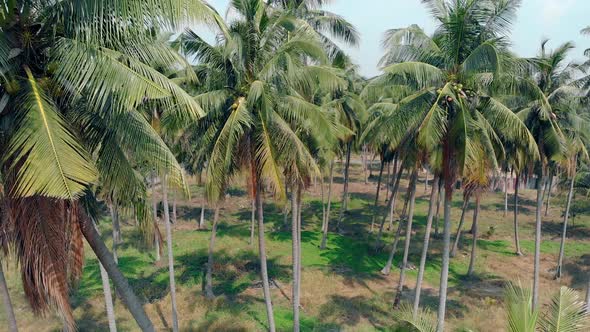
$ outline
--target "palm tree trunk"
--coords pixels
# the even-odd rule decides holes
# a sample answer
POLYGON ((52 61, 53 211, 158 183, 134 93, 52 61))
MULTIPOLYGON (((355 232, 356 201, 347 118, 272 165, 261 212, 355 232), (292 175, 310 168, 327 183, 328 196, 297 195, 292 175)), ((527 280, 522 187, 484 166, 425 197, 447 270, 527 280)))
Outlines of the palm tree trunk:
POLYGON ((117 292, 134 318, 141 330, 151 332, 155 331, 152 323, 143 308, 139 300, 132 290, 127 281, 118 268, 111 254, 101 239, 92 222, 89 218, 80 218, 79 220, 82 232, 85 238, 100 262, 104 267, 116 288, 117 292))
POLYGON ((3 270, 2 262, 0 260, 0 295, 2 298, 5 311, 6 315, 6 319, 8 323, 8 327, 10 332, 16 332, 18 331, 15 313, 14 312, 9 292, 4 275, 3 270))
POLYGON ((365 185, 368 184, 368 177, 367 172, 368 168, 368 164, 367 157, 368 159, 367 152, 367 146, 365 145, 363 145, 362 150, 362 154, 363 158, 362 159, 363 164, 364 180, 365 185))
POLYGON ((116 332, 116 322, 114 313, 114 309, 113 302, 110 285, 108 275, 102 264, 99 261, 99 265, 102 283, 104 296, 105 300, 105 304, 110 332, 116 332))
POLYGON ((209 299, 214 299, 215 295, 213 291, 212 280, 212 272, 214 261, 214 249, 216 237, 216 233, 218 224, 220 209, 217 205, 215 209, 213 223, 211 231, 211 236, 208 251, 208 259, 206 275, 205 296, 209 299))
MULTIPOLYGON (((283 208, 283 224, 285 227, 286 229, 289 225, 288 219, 289 213, 289 204, 285 204, 283 208)), ((289 194, 289 186, 287 182, 285 185, 285 197, 286 197, 288 201, 290 201, 289 194)))
POLYGON ((390 188, 388 184, 390 183, 391 175, 391 164, 389 161, 387 164, 386 162, 387 171, 387 175, 385 183, 387 184, 386 187, 386 192, 385 197, 388 197, 389 195, 390 188))
POLYGON ((564 214, 563 226, 562 231, 560 247, 556 272, 555 278, 561 278, 562 274, 563 261, 565 248, 565 244, 567 232, 567 226, 569 217, 569 213, 574 192, 575 179, 576 175, 577 163, 577 154, 574 158, 574 164, 573 162, 574 168, 573 173, 571 177, 570 186, 567 198, 566 204, 566 208, 564 214))
POLYGON ((387 262, 383 269, 382 268, 381 273, 385 275, 389 275, 393 262, 394 257, 397 250, 398 245, 403 223, 403 219, 399 219, 398 226, 390 254, 387 262))
POLYGON ((590 315, 590 278, 588 278, 587 284, 585 297, 586 309, 586 313, 589 313, 590 315))
POLYGON ((522 256, 522 254, 520 246, 519 236, 518 217, 518 195, 520 183, 520 174, 516 172, 516 177, 514 189, 514 235, 515 245, 516 255, 521 256, 522 256))
POLYGON ((291 201, 292 209, 292 254, 293 276, 292 296, 293 322, 293 331, 297 332, 300 330, 299 313, 299 305, 300 301, 299 296, 299 276, 300 270, 299 263, 300 265, 298 244, 299 232, 298 226, 299 222, 299 201, 301 194, 301 189, 299 184, 296 184, 293 191, 293 196, 291 201))
POLYGON ((441 176, 439 179, 439 187, 438 185, 439 191, 437 196, 437 200, 436 204, 437 204, 435 216, 434 220, 435 232, 435 237, 439 237, 439 232, 440 208, 443 195, 442 194, 443 184, 443 180, 441 176))
POLYGON ((540 274, 540 258, 541 234, 542 218, 543 196, 543 189, 546 179, 542 170, 539 175, 539 181, 537 191, 537 204, 536 211, 535 234, 535 244, 534 265, 533 290, 532 309, 535 310, 538 305, 539 282, 540 274))
POLYGON ((416 190, 417 184, 418 170, 415 166, 410 182, 411 191, 409 207, 408 218, 406 229, 406 234, 405 241, 403 258, 402 263, 400 269, 400 276, 397 289, 397 293, 394 300, 394 306, 396 309, 399 305, 402 296, 404 283, 405 283, 405 275, 409 252, 410 248, 412 228, 413 219, 415 203, 416 190))
MULTIPOLYGON (((261 194, 262 186, 257 176, 253 176, 255 192, 255 199, 258 222, 258 238, 260 265, 261 277, 263 284, 263 290, 266 308, 268 323, 269 324, 268 328, 270 332, 275 332, 276 330, 273 311, 268 273, 265 240, 263 205, 262 195, 261 194)), ((252 171, 258 168, 252 167, 252 171)))
POLYGON ((327 238, 329 226, 331 207, 332 192, 333 178, 334 160, 332 160, 330 164, 330 169, 329 180, 327 204, 326 218, 324 227, 323 231, 322 240, 320 246, 321 251, 326 249, 327 242, 327 238))
POLYGON ((337 229, 339 229, 342 221, 344 217, 344 214, 347 210, 348 197, 349 175, 349 171, 351 155, 352 145, 352 141, 348 143, 347 142, 346 161, 344 171, 344 183, 342 203, 340 211, 340 214, 337 225, 337 229))
POLYGON ((401 182, 401 178, 403 175, 403 166, 400 166, 400 168, 396 176, 395 182, 393 186, 390 198, 391 203, 389 207, 389 219, 388 230, 391 230, 393 226, 393 216, 395 212, 395 205, 397 201, 397 197, 399 192, 399 187, 401 182))
MULTIPOLYGON (((381 245, 381 241, 383 233, 384 226, 387 216, 389 215, 389 229, 391 229, 393 222, 393 217, 396 199, 403 170, 404 169, 400 168, 396 177, 394 185, 389 198, 388 204, 388 208, 389 212, 388 214, 384 214, 381 222, 378 235, 375 244, 375 248, 378 249, 381 245)), ((397 158, 396 161, 397 163, 397 158)))
POLYGON ((118 234, 120 233, 120 229, 118 219, 118 214, 116 208, 115 203, 111 203, 109 207, 112 221, 112 249, 114 261, 118 264, 118 260, 117 247, 119 243, 119 238, 118 234))
POLYGON ((434 208, 436 197, 438 194, 438 185, 439 183, 437 174, 435 174, 432 182, 427 221, 424 238, 422 251, 421 256, 419 269, 417 278, 414 302, 413 309, 413 317, 416 318, 418 311, 419 307, 422 284, 425 270, 425 265, 427 257, 429 244, 433 218, 434 214, 434 208))
POLYGON ((199 228, 200 229, 204 229, 205 227, 205 218, 206 202, 205 193, 203 193, 203 199, 200 213, 199 228))
POLYGON ((453 193, 453 171, 451 162, 452 154, 451 142, 446 138, 443 144, 443 171, 445 191, 444 204, 443 246, 441 264, 441 270, 439 294, 439 303, 437 317, 437 332, 444 332, 447 295, 450 246, 451 220, 451 208, 453 193))
POLYGON ((546 196, 547 196, 545 207, 545 216, 548 216, 549 214, 550 201, 551 197, 552 190, 554 177, 553 173, 550 173, 549 177, 549 181, 547 187, 547 192, 546 196))
POLYGON ((467 274, 468 276, 472 276, 474 271, 475 265, 476 253, 478 233, 478 217, 480 210, 480 199, 479 194, 476 194, 476 204, 473 217, 473 223, 474 227, 472 247, 471 254, 470 262, 467 274))
POLYGON ((429 174, 428 170, 426 170, 425 175, 425 179, 424 192, 425 194, 428 190, 429 174))
POLYGON ((503 216, 506 217, 508 212, 508 184, 507 186, 508 180, 508 173, 506 170, 504 177, 504 212, 503 216))
POLYGON ((443 237, 443 246, 442 259, 441 272, 439 296, 438 319, 437 332, 444 332, 444 328, 446 308, 449 262, 450 246, 451 214, 452 192, 453 190, 451 181, 447 180, 445 182, 444 216, 443 237))
MULTIPOLYGON (((385 267, 382 269, 381 273, 387 275, 390 273, 393 261, 394 255, 395 255, 401 234, 402 226, 402 221, 406 219, 406 212, 404 207, 404 211, 402 213, 394 241, 391 252, 385 267)), ((412 185, 408 185, 407 192, 405 202, 405 206, 407 206, 411 195, 412 189, 412 185)))
POLYGON ((250 230, 250 234, 249 245, 253 245, 254 243, 255 230, 256 218, 256 203, 255 199, 252 199, 251 202, 251 217, 250 230))
POLYGON ((157 228, 158 217, 157 210, 156 187, 155 183, 156 179, 155 172, 152 172, 151 179, 151 187, 152 203, 154 223, 154 242, 156 254, 155 257, 155 262, 159 262, 161 258, 160 251, 160 243, 159 232, 157 228))
POLYGON ((175 284, 174 265, 174 261, 172 241, 172 237, 168 199, 168 185, 167 174, 164 174, 162 182, 163 201, 164 217, 164 221, 166 229, 166 236, 168 256, 169 277, 171 300, 172 312, 173 332, 179 332, 177 313, 176 291, 175 284))
MULTIPOLYGON (((105 301, 105 305, 109 327, 110 332, 116 332, 116 321, 114 313, 113 299, 108 275, 103 265, 99 261, 99 266, 101 277, 101 279, 105 301)), ((100 234, 100 232, 96 226, 94 225, 96 232, 100 234)))
POLYGON ((454 243, 451 250, 450 257, 454 257, 456 256, 456 252, 458 248, 458 244, 460 240, 465 217, 465 214, 469 203, 470 197, 471 196, 467 195, 464 198, 460 220, 456 233, 454 243))
POLYGON ((382 156, 380 164, 380 170, 378 178, 378 182, 376 192, 374 204, 373 214, 371 222, 370 232, 372 233, 374 229, 374 224, 376 216, 378 213, 378 209, 377 211, 379 201, 379 197, 382 179, 383 172, 385 164, 382 156))
POLYGON ((173 199, 172 214, 172 223, 175 224, 176 224, 177 220, 177 202, 176 191, 173 191, 172 194, 173 199))

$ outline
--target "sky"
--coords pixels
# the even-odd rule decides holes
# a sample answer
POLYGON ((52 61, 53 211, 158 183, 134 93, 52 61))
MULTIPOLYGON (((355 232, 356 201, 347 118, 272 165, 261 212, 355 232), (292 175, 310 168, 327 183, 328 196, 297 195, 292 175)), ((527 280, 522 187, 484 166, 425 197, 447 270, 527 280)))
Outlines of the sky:
MULTIPOLYGON (((379 74, 378 63, 383 53, 381 46, 383 34, 387 29, 404 27, 414 24, 418 24, 429 33, 433 32, 436 22, 430 17, 427 9, 421 4, 420 0, 334 0, 326 9, 344 17, 354 25, 361 34, 361 42, 359 46, 347 50, 355 62, 360 66, 362 74, 367 77, 372 77, 379 74)), ((590 24, 590 0, 523 0, 517 19, 513 26, 511 38, 514 51, 521 56, 530 57, 538 53, 541 41, 546 38, 550 39, 548 48, 557 48, 562 42, 573 41, 577 48, 571 52, 571 61, 578 61, 583 60, 583 50, 590 48, 590 36, 582 36, 579 31, 590 24)), ((212 5, 224 16, 229 0, 208 0, 212 5)))

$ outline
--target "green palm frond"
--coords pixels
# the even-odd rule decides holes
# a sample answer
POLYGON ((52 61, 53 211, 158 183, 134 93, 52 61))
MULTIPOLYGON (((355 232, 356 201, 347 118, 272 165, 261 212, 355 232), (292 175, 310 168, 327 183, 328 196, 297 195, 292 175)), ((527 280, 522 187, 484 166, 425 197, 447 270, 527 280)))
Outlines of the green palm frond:
POLYGON ((413 309, 409 304, 404 304, 398 309, 393 311, 393 315, 396 320, 406 325, 404 331, 421 332, 435 332, 437 325, 436 315, 427 309, 420 309, 418 313, 414 317, 413 313, 413 309))
POLYGON ((417 90, 432 87, 443 86, 444 74, 440 69, 434 66, 425 63, 417 62, 405 62, 398 64, 394 64, 384 68, 383 71, 386 73, 381 77, 376 79, 372 84, 381 84, 398 85, 398 84, 410 86, 417 90))
POLYGON ((55 74, 55 79, 70 89, 71 98, 83 93, 88 100, 88 104, 99 110, 103 110, 108 103, 118 111, 125 111, 136 108, 148 98, 161 105, 162 109, 176 112, 183 121, 188 122, 196 119, 204 114, 203 110, 189 94, 178 86, 170 81, 167 77, 151 67, 136 59, 116 51, 108 49, 91 47, 73 40, 62 39, 58 44, 54 53, 54 60, 61 64, 55 74), (86 93, 82 89, 87 89, 91 93, 86 93), (111 99, 118 101, 111 104, 111 99))
POLYGON ((258 119, 260 126, 257 139, 258 142, 255 153, 255 157, 259 166, 258 172, 267 182, 279 200, 284 198, 285 193, 283 185, 281 169, 279 165, 278 153, 274 147, 269 120, 265 118, 263 114, 259 113, 259 119, 258 119))
POLYGON ((480 73, 489 72, 494 73, 499 70, 499 55, 497 50, 492 42, 485 42, 472 51, 462 64, 462 68, 464 72, 469 74, 474 73, 480 73))
POLYGON ((589 317, 586 311, 586 304, 576 291, 566 287, 561 287, 558 293, 552 299, 547 313, 540 317, 539 324, 543 332, 579 332, 588 330, 590 328, 589 321, 589 317))
POLYGON ((506 303, 506 310, 508 325, 508 332, 535 332, 539 314, 537 309, 533 310, 532 307, 532 292, 530 289, 521 287, 520 285, 508 284, 505 295, 506 303))
POLYGON ((17 196, 28 197, 37 194, 49 197, 68 199, 74 199, 79 197, 87 186, 96 180, 97 173, 89 155, 81 145, 60 114, 55 104, 38 85, 30 70, 26 69, 28 80, 29 89, 20 102, 23 111, 17 123, 16 129, 11 138, 4 162, 9 162, 12 168, 17 174, 17 181, 12 193, 17 196))
POLYGON ((106 0, 102 1, 84 0, 67 0, 61 1, 52 8, 52 15, 56 21, 64 22, 64 27, 66 35, 78 40, 97 42, 112 41, 126 35, 141 39, 142 33, 153 27, 172 31, 176 31, 184 25, 195 23, 207 22, 214 23, 216 14, 215 10, 204 1, 182 0, 106 0), (144 24, 125 24, 128 22, 141 22, 144 24))

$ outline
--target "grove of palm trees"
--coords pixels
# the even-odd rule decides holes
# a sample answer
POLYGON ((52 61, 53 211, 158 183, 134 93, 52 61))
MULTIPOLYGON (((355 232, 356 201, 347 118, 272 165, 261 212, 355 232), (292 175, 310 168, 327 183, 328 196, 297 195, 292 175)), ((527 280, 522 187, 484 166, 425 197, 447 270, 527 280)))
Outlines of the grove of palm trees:
MULTIPOLYGON (((417 0, 433 24, 433 29, 388 21, 389 29, 380 34, 378 75, 369 77, 356 55, 366 37, 327 0, 231 0, 224 9, 201 0, 0 0, 0 331, 471 331, 590 331, 590 53, 569 40, 540 39, 532 57, 517 53, 512 35, 522 7, 522 0, 417 0)), ((581 22, 575 37, 590 39, 590 22, 581 22)), ((366 2, 367 11, 386 10, 366 2)))

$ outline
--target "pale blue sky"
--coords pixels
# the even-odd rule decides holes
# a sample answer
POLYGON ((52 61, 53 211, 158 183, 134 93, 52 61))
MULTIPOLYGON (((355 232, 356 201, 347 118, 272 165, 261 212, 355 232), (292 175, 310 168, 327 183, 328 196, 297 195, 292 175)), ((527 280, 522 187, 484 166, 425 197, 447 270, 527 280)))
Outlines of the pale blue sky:
MULTIPOLYGON (((578 60, 583 59, 583 50, 590 47, 590 36, 580 36, 580 29, 590 25, 590 0, 524 0, 518 14, 518 18, 513 27, 512 40, 514 50, 521 56, 534 56, 538 51, 542 39, 547 38, 551 40, 549 47, 555 47, 566 41, 573 41, 577 47, 572 53, 572 58, 578 60)), ((411 24, 418 24, 430 33, 434 30, 435 22, 429 17, 428 12, 419 0, 334 0, 333 4, 325 8, 331 11, 343 16, 356 26, 360 33, 362 41, 358 48, 349 50, 355 62, 361 66, 361 71, 365 76, 370 77, 379 73, 377 64, 382 54, 381 42, 383 34, 387 29, 407 26, 411 24)), ((208 0, 223 16, 230 0, 208 0)))

